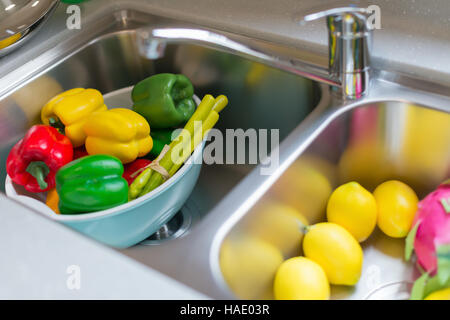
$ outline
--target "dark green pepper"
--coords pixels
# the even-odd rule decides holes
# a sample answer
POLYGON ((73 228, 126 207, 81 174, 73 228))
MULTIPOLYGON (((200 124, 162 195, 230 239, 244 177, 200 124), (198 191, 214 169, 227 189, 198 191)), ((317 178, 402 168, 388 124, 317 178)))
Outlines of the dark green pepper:
POLYGON ((153 140, 153 147, 151 151, 150 151, 148 155, 153 158, 156 158, 161 152, 165 145, 169 145, 173 139, 172 140, 172 135, 174 131, 179 129, 161 129, 157 130, 152 130, 150 134, 153 140))
POLYGON ((194 88, 191 82, 186 76, 179 74, 162 73, 146 78, 135 85, 132 91, 133 110, 142 115, 149 122, 151 129, 164 128, 169 128, 179 126, 187 122, 196 109, 196 105, 193 99, 194 88))
POLYGON ((56 189, 59 196, 59 209, 61 214, 70 214, 85 213, 103 210, 117 206, 128 201, 128 185, 126 180, 122 176, 124 169, 120 160, 112 156, 106 155, 90 155, 73 161, 59 169, 56 175, 56 189))

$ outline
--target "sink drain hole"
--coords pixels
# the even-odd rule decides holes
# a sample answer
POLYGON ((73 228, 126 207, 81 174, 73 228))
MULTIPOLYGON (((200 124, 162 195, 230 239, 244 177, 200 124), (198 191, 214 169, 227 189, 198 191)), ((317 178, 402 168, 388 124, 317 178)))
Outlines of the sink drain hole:
POLYGON ((146 245, 157 245, 163 242, 168 240, 177 238, 183 235, 188 230, 191 225, 192 221, 192 215, 190 210, 185 206, 178 212, 174 216, 169 222, 162 226, 159 230, 143 241, 139 244, 146 245))

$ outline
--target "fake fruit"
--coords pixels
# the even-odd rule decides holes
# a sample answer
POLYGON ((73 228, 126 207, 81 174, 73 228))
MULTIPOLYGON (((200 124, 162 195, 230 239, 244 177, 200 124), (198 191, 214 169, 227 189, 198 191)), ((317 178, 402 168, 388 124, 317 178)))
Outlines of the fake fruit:
POLYGON ((192 84, 186 76, 179 74, 162 73, 154 75, 143 80, 136 84, 132 90, 133 110, 142 115, 149 123, 152 128, 168 128, 181 125, 190 119, 195 110, 196 106, 193 100, 194 89, 192 84))
POLYGON ((155 159, 154 163, 158 164, 157 169, 149 167, 142 171, 140 175, 136 178, 130 186, 129 195, 129 199, 134 199, 144 195, 158 187, 167 179, 175 174, 196 148, 203 140, 219 119, 219 113, 228 105, 228 100, 226 96, 220 95, 216 98, 208 94, 203 97, 201 102, 177 138, 172 141, 168 147, 168 152, 164 154, 160 154, 161 159, 155 159))
POLYGON ((428 295, 424 300, 450 300, 450 288, 446 288, 446 289, 439 290, 428 295))
POLYGON ((131 110, 124 108, 117 108, 105 111, 93 113, 85 123, 83 128, 86 135, 85 148, 90 155, 99 154, 105 154, 117 157, 124 164, 134 161, 136 158, 144 156, 152 149, 153 143, 150 133, 150 127, 146 120, 139 114, 131 110))
POLYGON ((352 234, 342 227, 334 223, 325 222, 306 227, 306 233, 303 240, 303 250, 305 256, 319 264, 325 272, 330 283, 337 285, 355 285, 358 281, 361 275, 363 259, 363 252, 361 247, 352 234))
POLYGON ((55 185, 55 175, 58 170, 73 159, 73 148, 68 138, 60 133, 53 127, 42 125, 35 125, 29 129, 23 139, 16 143, 8 155, 6 163, 6 171, 14 183, 21 185, 29 192, 43 192, 52 189, 55 185))
POLYGON ((413 246, 420 265, 426 271, 431 274, 435 273, 438 265, 437 256, 437 251, 439 247, 450 246, 450 179, 424 198, 418 205, 418 209, 413 223, 414 227, 408 236, 407 241, 407 247, 406 258, 408 259, 411 254, 412 248, 411 242, 413 241, 413 246))
POLYGON ((332 194, 328 202, 327 209, 327 218, 329 222, 332 222, 340 225, 350 232, 355 237, 358 242, 362 242, 370 236, 376 225, 377 219, 377 205, 373 195, 356 182, 349 182, 337 188, 332 194))
POLYGON ((413 224, 414 216, 417 210, 418 202, 418 198, 414 191, 407 185, 399 181, 391 180, 381 184, 375 189, 374 194, 378 208, 378 218, 377 222, 380 229, 387 235, 394 238, 401 238, 406 236, 410 230, 413 224))
POLYGON ((153 159, 158 157, 159 155, 162 151, 165 145, 169 145, 173 139, 171 137, 175 138, 177 129, 159 129, 157 130, 151 130, 150 134, 153 140, 153 147, 149 153, 148 156, 152 157, 153 159))
POLYGON ((283 261, 283 257, 280 251, 272 245, 256 237, 250 236, 236 236, 225 239, 222 246, 220 254, 220 267, 226 281, 232 290, 239 297, 245 299, 269 299, 273 298, 273 282, 276 271, 283 261))
POLYGON ((55 187, 47 192, 46 205, 51 209, 57 214, 61 213, 59 211, 58 203, 59 205, 59 197, 55 187))
POLYGON ((61 93, 51 99, 41 110, 41 119, 44 124, 53 126, 69 138, 74 148, 81 146, 85 143, 86 135, 83 128, 85 122, 93 113, 107 110, 102 94, 97 90, 89 88, 88 89, 80 88, 74 88, 61 93))
POLYGON ((309 259, 304 257, 296 257, 284 261, 279 268, 276 274, 274 282, 274 297, 278 300, 328 300, 330 295, 330 287, 325 273, 321 266, 309 259))
POLYGON ((264 201, 251 212, 252 218, 247 220, 247 228, 251 234, 275 246, 283 253, 284 257, 291 257, 299 254, 301 250, 301 242, 304 234, 300 231, 299 224, 304 225, 308 225, 306 218, 297 210, 292 207, 276 201, 264 201))
POLYGON ((61 214, 69 214, 86 213, 108 209, 127 202, 128 200, 128 186, 127 182, 122 176, 124 169, 122 164, 119 159, 108 155, 94 155, 83 157, 73 161, 60 169, 56 175, 56 188, 59 198, 59 209, 61 214))
POLYGON ((142 171, 153 161, 146 159, 136 159, 136 160, 132 162, 125 165, 124 166, 124 170, 123 177, 128 183, 129 186, 139 174, 142 171))

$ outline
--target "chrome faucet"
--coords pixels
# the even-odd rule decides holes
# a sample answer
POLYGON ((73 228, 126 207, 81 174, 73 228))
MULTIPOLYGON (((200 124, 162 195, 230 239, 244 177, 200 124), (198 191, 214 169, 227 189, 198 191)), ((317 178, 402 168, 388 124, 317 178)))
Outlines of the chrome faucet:
POLYGON ((249 57, 253 59, 305 77, 331 85, 334 91, 339 92, 343 99, 358 99, 365 95, 369 89, 370 79, 369 48, 371 32, 367 24, 367 9, 354 7, 341 7, 322 11, 304 16, 300 22, 301 24, 326 16, 329 35, 329 63, 327 67, 322 67, 311 63, 298 61, 253 48, 245 44, 235 41, 224 35, 206 30, 185 28, 142 28, 137 31, 137 43, 140 54, 150 59, 157 59, 163 56, 167 44, 177 42, 196 43, 223 50, 240 55, 249 57))

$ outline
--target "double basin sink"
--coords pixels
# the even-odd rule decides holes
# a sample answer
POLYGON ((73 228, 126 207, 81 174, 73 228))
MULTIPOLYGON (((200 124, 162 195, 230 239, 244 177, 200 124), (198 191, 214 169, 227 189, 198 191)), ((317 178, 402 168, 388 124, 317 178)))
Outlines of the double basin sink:
MULTIPOLYGON (((198 183, 182 210, 156 234, 136 246, 118 251, 214 298, 273 298, 271 288, 274 270, 279 263, 270 252, 277 250, 285 259, 302 253, 296 234, 288 233, 292 228, 277 220, 268 220, 263 210, 266 205, 276 203, 294 207, 311 223, 323 221, 327 199, 334 188, 347 181, 357 181, 371 191, 384 180, 398 179, 407 183, 422 197, 450 175, 450 98, 446 96, 445 89, 402 76, 379 71, 368 96, 355 102, 345 102, 332 95, 327 86, 228 52, 192 44, 171 44, 161 59, 147 60, 140 57, 135 44, 136 29, 143 26, 187 25, 179 22, 132 10, 105 13, 103 27, 99 30, 94 24, 83 26, 83 33, 67 39, 45 53, 45 66, 28 70, 25 65, 8 75, 18 80, 15 85, 0 94, 0 169, 0 182, 6 177, 5 162, 11 146, 21 138, 30 125, 38 122, 41 106, 60 91, 76 87, 94 87, 104 94, 132 85, 153 74, 165 72, 186 74, 193 82, 197 96, 226 94, 231 102, 222 115, 217 127, 226 136, 226 129, 279 129, 279 145, 268 142, 267 147, 278 154, 278 166, 269 174, 261 174, 263 165, 249 161, 252 140, 246 143, 247 164, 230 163, 203 165, 198 183), (261 238, 255 238, 255 229, 261 238)), ((363 245, 365 259, 361 279, 355 287, 332 287, 332 298, 360 299, 369 298, 405 298, 416 275, 412 264, 403 262, 404 240, 388 238, 378 230, 363 245)), ((272 47, 289 54, 294 49, 249 39, 253 44, 272 47)), ((233 150, 223 147, 223 160, 233 150)))

